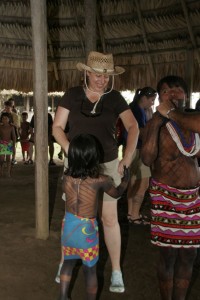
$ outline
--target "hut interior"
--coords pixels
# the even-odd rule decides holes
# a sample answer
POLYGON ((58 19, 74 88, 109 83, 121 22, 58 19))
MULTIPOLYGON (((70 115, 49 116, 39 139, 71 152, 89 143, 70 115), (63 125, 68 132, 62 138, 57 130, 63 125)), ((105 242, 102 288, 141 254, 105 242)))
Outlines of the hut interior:
MULTIPOLYGON (((200 0, 147 0, 96 0, 96 50, 102 52, 113 53, 115 64, 125 67, 126 71, 123 75, 116 78, 115 87, 119 90, 132 90, 147 85, 155 87, 158 80, 162 77, 169 74, 180 75, 187 81, 191 91, 200 92, 200 74, 199 70, 200 58, 200 0)), ((90 36, 85 27, 85 20, 90 17, 92 7, 85 5, 86 0, 46 0, 47 14, 48 92, 65 91, 68 87, 80 84, 82 74, 76 70, 76 64, 80 61, 85 62, 86 53, 85 48, 86 41, 90 36)), ((29 92, 33 90, 33 58, 31 12, 31 4, 29 0, 0 0, 0 83, 1 89, 14 89, 18 91, 29 92)))

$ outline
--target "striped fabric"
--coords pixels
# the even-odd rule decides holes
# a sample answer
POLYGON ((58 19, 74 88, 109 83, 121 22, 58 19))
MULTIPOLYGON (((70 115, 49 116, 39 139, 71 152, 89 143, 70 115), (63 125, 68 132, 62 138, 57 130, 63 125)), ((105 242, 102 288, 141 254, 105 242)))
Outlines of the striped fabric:
POLYGON ((151 242, 157 246, 179 248, 189 248, 193 247, 196 248, 200 247, 200 206, 199 187, 193 188, 189 190, 174 188, 151 179, 150 187, 151 205, 151 214, 152 218, 151 223, 151 242))

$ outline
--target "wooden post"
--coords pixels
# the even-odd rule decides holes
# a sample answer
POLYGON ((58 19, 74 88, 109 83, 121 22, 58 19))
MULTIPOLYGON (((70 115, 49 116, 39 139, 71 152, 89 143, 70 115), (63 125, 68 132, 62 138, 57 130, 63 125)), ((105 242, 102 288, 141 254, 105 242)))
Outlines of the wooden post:
POLYGON ((51 103, 52 113, 55 113, 55 109, 54 100, 54 96, 52 94, 51 99, 51 103))
POLYGON ((95 51, 96 49, 96 6, 96 0, 85 0, 84 4, 85 6, 85 42, 86 40, 85 49, 86 57, 87 57, 90 51, 95 51))
POLYGON ((31 0, 31 15, 33 43, 34 73, 34 111, 35 143, 35 155, 36 159, 35 170, 35 176, 36 218, 36 237, 40 239, 47 239, 49 235, 49 197, 48 190, 49 192, 48 183, 48 121, 48 99, 47 94, 48 90, 47 85, 47 27, 46 4, 46 0, 31 0))
POLYGON ((185 69, 186 78, 186 82, 188 87, 188 96, 189 100, 186 104, 186 107, 190 107, 192 98, 193 87, 194 75, 194 50, 190 49, 188 49, 187 52, 187 57, 185 69))

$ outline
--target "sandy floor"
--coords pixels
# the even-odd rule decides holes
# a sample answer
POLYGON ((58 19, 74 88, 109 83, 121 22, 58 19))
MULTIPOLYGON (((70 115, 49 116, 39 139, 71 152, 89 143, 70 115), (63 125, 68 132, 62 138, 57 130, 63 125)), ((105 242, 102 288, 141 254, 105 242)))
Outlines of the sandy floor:
MULTIPOLYGON (((61 189, 62 161, 55 159, 57 166, 49 167, 49 179, 50 229, 49 238, 46 240, 39 240, 35 238, 35 210, 34 187, 34 165, 24 165, 20 160, 20 152, 18 152, 18 164, 14 166, 12 179, 4 178, 0 179, 0 300, 57 300, 59 292, 59 286, 54 280, 58 265, 60 256, 60 230, 61 222, 64 212, 64 204, 61 198, 61 189)), ((101 239, 100 237, 100 259, 98 265, 99 292, 98 299, 103 300, 116 300, 120 299, 133 300, 160 300, 156 277, 157 249, 150 244, 149 237, 149 227, 134 226, 130 227, 126 219, 127 205, 125 197, 119 201, 119 218, 122 236, 122 264, 126 291, 122 294, 115 294, 109 292, 111 266, 103 240, 102 231, 100 226, 101 239)), ((71 291, 71 296, 73 300, 80 300, 85 299, 84 294, 85 289, 81 266, 78 266, 75 271, 71 291)), ((188 300, 200 300, 200 276, 198 276, 200 268, 200 262, 195 268, 188 300)), ((144 209, 148 212, 149 208, 148 198, 144 209)), ((54 156, 57 158, 57 151, 54 156)))

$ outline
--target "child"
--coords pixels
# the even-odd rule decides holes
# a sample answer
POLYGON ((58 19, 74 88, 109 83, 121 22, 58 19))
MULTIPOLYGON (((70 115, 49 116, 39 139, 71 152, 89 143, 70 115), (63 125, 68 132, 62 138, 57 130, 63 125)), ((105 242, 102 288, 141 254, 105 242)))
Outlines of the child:
POLYGON ((16 139, 15 130, 14 126, 9 123, 10 122, 9 113, 5 112, 4 111, 1 115, 0 122, 0 176, 3 176, 3 166, 4 160, 6 157, 7 171, 8 177, 11 177, 11 155, 13 155, 13 150, 15 147, 16 139))
POLYGON ((66 211, 63 223, 61 242, 64 255, 64 262, 61 271, 60 279, 61 285, 60 300, 67 300, 69 286, 73 269, 78 259, 82 259, 84 275, 85 277, 87 299, 92 300, 96 299, 97 287, 96 264, 99 256, 98 224, 96 218, 97 212, 98 192, 105 192, 111 196, 117 198, 121 196, 127 187, 129 176, 129 171, 125 166, 124 171, 124 176, 120 185, 116 188, 109 177, 101 174, 99 165, 100 153, 95 138, 87 134, 80 134, 73 138, 69 146, 68 157, 68 169, 65 171, 63 181, 63 190, 66 196, 66 211))
POLYGON ((30 124, 27 120, 28 118, 28 114, 27 112, 23 112, 22 115, 22 122, 21 122, 19 131, 20 137, 21 146, 22 152, 23 161, 28 160, 29 158, 29 149, 30 147, 29 142, 30 128, 30 124))

